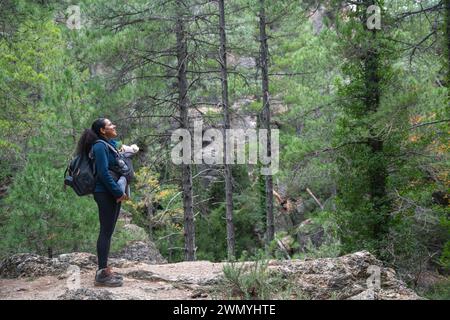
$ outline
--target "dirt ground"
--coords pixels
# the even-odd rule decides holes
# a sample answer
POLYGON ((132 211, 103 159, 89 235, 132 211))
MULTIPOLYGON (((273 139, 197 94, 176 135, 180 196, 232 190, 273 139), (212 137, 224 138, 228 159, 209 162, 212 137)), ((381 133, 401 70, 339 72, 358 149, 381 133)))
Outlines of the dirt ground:
POLYGON ((204 292, 204 288, 222 273, 222 264, 203 261, 196 262, 184 262, 171 264, 153 265, 138 263, 131 267, 117 268, 113 270, 124 276, 124 282, 122 287, 112 288, 94 287, 94 280, 95 270, 81 270, 79 286, 77 286, 74 276, 48 276, 36 278, 0 279, 0 299, 7 300, 11 299, 15 300, 56 299, 70 289, 84 288, 103 293, 111 293, 114 299, 155 299, 159 300, 172 299, 211 299, 210 295, 204 292))

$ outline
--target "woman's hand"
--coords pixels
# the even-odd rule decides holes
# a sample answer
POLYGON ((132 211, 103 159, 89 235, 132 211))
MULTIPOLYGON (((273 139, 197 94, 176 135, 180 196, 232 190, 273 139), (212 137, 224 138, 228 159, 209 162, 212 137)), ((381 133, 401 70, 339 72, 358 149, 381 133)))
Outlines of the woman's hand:
POLYGON ((117 204, 118 203, 126 200, 129 200, 129 197, 124 193, 120 198, 116 199, 117 204))

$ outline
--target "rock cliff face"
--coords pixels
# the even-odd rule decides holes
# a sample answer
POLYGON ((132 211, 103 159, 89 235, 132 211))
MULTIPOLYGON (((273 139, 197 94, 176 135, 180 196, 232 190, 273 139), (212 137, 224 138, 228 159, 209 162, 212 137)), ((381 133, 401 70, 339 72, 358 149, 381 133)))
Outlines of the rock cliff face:
MULTIPOLYGON (((207 261, 185 262, 170 264, 154 264, 150 261, 133 261, 121 258, 111 259, 111 264, 117 272, 124 276, 124 286, 117 288, 106 288, 99 289, 93 286, 93 280, 96 267, 96 256, 86 253, 71 253, 62 255, 55 259, 51 259, 31 254, 19 254, 6 259, 0 263, 0 299, 75 299, 79 300, 152 299, 214 299, 214 292, 216 285, 220 284, 223 278, 223 268, 226 263, 212 263, 207 261)), ((302 261, 298 260, 283 261, 271 260, 268 265, 270 272, 292 279, 296 288, 310 299, 353 299, 386 300, 391 299, 400 300, 421 299, 416 293, 406 287, 404 283, 397 278, 394 270, 383 267, 382 263, 369 253, 364 251, 336 258, 319 259, 302 261)))

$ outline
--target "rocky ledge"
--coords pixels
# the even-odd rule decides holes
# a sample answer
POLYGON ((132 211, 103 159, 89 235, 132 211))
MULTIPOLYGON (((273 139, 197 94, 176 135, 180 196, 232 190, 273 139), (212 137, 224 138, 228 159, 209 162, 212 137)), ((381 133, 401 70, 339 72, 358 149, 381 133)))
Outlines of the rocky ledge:
MULTIPOLYGON (((75 299, 79 300, 152 299, 213 299, 218 298, 214 293, 223 278, 223 267, 228 263, 214 263, 206 261, 186 262, 167 264, 164 260, 152 261, 137 257, 137 249, 144 244, 136 244, 133 248, 125 252, 131 260, 120 257, 111 259, 110 263, 116 271, 124 276, 124 287, 100 289, 93 286, 93 280, 96 267, 96 256, 86 253, 73 253, 61 255, 57 258, 52 259, 32 254, 17 254, 0 262, 0 299, 75 299)), ((387 268, 369 252, 362 251, 340 257, 308 260, 294 260, 284 261, 272 260, 267 263, 269 272, 289 281, 302 296, 297 298, 315 299, 392 300, 411 300, 422 299, 399 279, 393 269, 387 268)), ((245 262, 246 266, 253 262, 245 262)))

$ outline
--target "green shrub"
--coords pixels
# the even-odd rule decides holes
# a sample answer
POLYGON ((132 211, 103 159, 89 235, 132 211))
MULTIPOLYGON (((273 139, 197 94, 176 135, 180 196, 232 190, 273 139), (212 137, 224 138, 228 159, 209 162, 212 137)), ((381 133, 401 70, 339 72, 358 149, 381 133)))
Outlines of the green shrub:
POLYGON ((254 262, 243 262, 226 264, 223 268, 223 278, 220 284, 217 286, 215 295, 217 299, 234 299, 257 300, 280 299, 289 299, 304 298, 300 291, 295 289, 292 279, 283 278, 281 274, 276 274, 270 271, 268 267, 268 260, 258 260, 254 262))
POLYGON ((450 279, 446 279, 448 280, 437 284, 433 286, 428 290, 425 292, 421 294, 428 299, 435 300, 450 300, 450 279))

